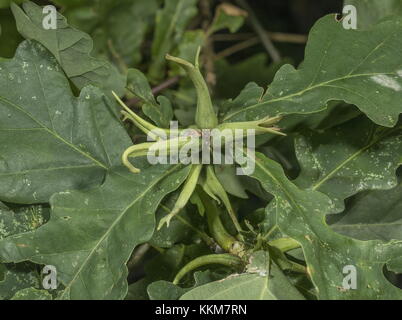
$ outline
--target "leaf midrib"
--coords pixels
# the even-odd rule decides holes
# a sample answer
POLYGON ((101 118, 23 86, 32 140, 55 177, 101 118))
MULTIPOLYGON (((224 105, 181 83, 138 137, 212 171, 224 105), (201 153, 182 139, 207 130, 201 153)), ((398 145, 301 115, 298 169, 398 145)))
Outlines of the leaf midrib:
POLYGON ((0 100, 9 105, 17 109, 26 115, 36 123, 44 130, 48 132, 50 135, 59 140, 68 146, 75 151, 79 153, 93 162, 98 166, 99 166, 106 170, 108 169, 108 167, 87 153, 83 152, 81 149, 77 148, 74 144, 70 143, 55 132, 52 131, 46 126, 36 119, 28 112, 21 106, 18 105, 1 96, 0 95, 0 100))
POLYGON ((5 176, 19 175, 23 175, 28 174, 34 172, 42 172, 53 171, 69 169, 82 169, 84 168, 99 167, 94 165, 89 164, 87 165, 78 165, 72 166, 56 167, 46 168, 42 168, 27 170, 16 172, 14 172, 0 173, 0 177, 5 176))
POLYGON ((69 283, 65 288, 63 292, 60 296, 62 298, 69 290, 81 272, 100 245, 110 233, 120 220, 124 217, 126 213, 134 204, 145 196, 157 183, 165 178, 169 175, 179 167, 182 165, 178 164, 166 171, 163 175, 154 180, 154 182, 148 186, 145 190, 126 207, 110 226, 96 244, 89 252, 88 256, 85 259, 69 283))
POLYGON ((387 137, 395 131, 400 129, 401 128, 397 127, 393 129, 388 131, 384 134, 379 136, 377 139, 373 139, 372 141, 362 148, 357 151, 346 159, 333 169, 323 178, 313 185, 312 190, 316 190, 324 183, 344 167, 345 165, 353 160, 379 142, 383 139, 387 137))
POLYGON ((223 122, 228 120, 239 114, 258 107, 280 101, 287 100, 293 97, 301 95, 308 91, 313 90, 320 87, 325 86, 334 82, 358 77, 365 77, 379 75, 392 75, 396 73, 392 72, 386 73, 382 72, 380 73, 370 73, 362 74, 348 75, 334 79, 323 82, 306 88, 298 92, 285 96, 258 103, 244 108, 236 111, 223 118, 223 122))

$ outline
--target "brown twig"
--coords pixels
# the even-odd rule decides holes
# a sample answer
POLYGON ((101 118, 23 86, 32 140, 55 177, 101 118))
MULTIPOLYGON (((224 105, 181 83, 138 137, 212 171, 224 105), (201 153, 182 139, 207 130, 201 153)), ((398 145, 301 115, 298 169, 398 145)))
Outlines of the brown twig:
POLYGON ((260 38, 262 43, 274 62, 278 62, 282 59, 281 58, 279 51, 276 49, 266 31, 256 16, 254 12, 247 2, 244 0, 236 0, 239 6, 240 6, 247 10, 249 15, 249 19, 250 23, 260 38))
POLYGON ((231 55, 237 52, 245 49, 260 43, 260 41, 258 37, 254 37, 239 43, 221 51, 215 55, 215 60, 217 60, 231 55))
MULTIPOLYGON (((277 32, 271 32, 267 31, 268 34, 272 41, 277 42, 291 43, 300 44, 306 44, 308 36, 301 34, 297 34, 277 32)), ((254 33, 240 33, 236 34, 217 34, 212 36, 212 41, 237 41, 246 40, 254 37, 254 33)))

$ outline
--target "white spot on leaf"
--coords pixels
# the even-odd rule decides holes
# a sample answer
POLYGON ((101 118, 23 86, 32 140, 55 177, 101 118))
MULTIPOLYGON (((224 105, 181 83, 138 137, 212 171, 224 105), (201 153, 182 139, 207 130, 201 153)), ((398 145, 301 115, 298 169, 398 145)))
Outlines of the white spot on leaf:
POLYGON ((400 84, 392 78, 386 75, 375 75, 377 76, 372 76, 371 79, 378 84, 384 87, 390 88, 391 89, 395 91, 399 91, 402 90, 402 88, 400 84))

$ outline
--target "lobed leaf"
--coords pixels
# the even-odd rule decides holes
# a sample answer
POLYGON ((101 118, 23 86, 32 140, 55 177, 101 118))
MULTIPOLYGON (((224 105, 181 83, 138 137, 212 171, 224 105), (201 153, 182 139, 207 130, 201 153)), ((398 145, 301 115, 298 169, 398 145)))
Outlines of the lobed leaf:
POLYGON ((295 183, 300 187, 319 191, 327 195, 333 201, 336 213, 343 211, 345 199, 361 191, 380 189, 391 189, 397 185, 396 170, 402 162, 402 127, 399 125, 391 129, 377 126, 364 117, 360 117, 341 125, 321 133, 315 131, 311 131, 302 136, 297 137, 295 141, 296 154, 300 162, 301 172, 295 183))
POLYGON ((0 175, 1 179, 0 190, 0 200, 17 203, 40 203, 47 202, 53 193, 69 189, 81 189, 101 183, 107 170, 113 166, 120 164, 120 156, 131 143, 130 139, 107 98, 95 87, 85 87, 78 98, 73 96, 68 82, 56 61, 42 46, 33 41, 25 41, 20 45, 14 58, 0 63, 0 175))
POLYGON ((325 215, 331 212, 332 206, 330 199, 322 193, 312 190, 301 190, 287 179, 280 165, 258 153, 255 161, 256 169, 252 176, 261 182, 264 188, 275 196, 275 203, 277 218, 277 223, 281 231, 301 244, 306 259, 308 272, 316 288, 319 299, 402 299, 402 291, 390 283, 386 278, 383 271, 385 265, 398 259, 402 253, 402 241, 383 242, 378 240, 366 241, 355 240, 336 233, 325 222, 325 215), (344 282, 345 274, 343 273, 346 266, 352 266, 356 268, 357 278, 357 289, 344 288, 344 282))
MULTIPOLYGON (((304 298, 290 282, 277 265, 272 262, 268 269, 266 264, 263 268, 256 268, 255 264, 251 263, 251 267, 246 274, 231 275, 225 279, 209 283, 195 288, 185 293, 179 300, 282 300, 304 300, 304 298)), ((268 254, 264 252, 257 252, 251 257, 256 259, 268 254)))
POLYGON ((400 182, 396 187, 390 190, 381 190, 369 191, 356 195, 345 212, 336 216, 328 215, 327 220, 333 230, 339 233, 361 240, 372 240, 377 239, 387 241, 394 239, 402 240, 402 219, 401 215, 402 205, 402 186, 400 182))
POLYGON ((311 30, 306 48, 304 61, 297 71, 292 65, 285 65, 281 67, 267 91, 263 96, 258 92, 244 104, 228 112, 223 118, 225 122, 253 120, 280 114, 308 114, 318 112, 325 109, 328 102, 332 100, 342 100, 350 104, 354 104, 373 121, 384 126, 391 127, 395 125, 402 110, 400 102, 402 97, 402 57, 399 53, 402 47, 402 40, 399 35, 402 31, 402 20, 398 17, 383 22, 368 30, 343 29, 342 22, 336 20, 336 15, 329 15, 320 19, 311 30))
MULTIPOLYGON (((0 202, 0 239, 19 234, 35 230, 47 221, 49 210, 39 205, 36 206, 22 207, 12 210, 0 202)), ((20 290, 28 288, 39 288, 40 284, 40 279, 38 271, 35 265, 31 263, 21 263, 17 264, 5 264, 1 265, 4 269, 4 277, 0 282, 0 300, 9 299, 20 290)))
POLYGON ((40 290, 33 288, 27 288, 19 291, 13 296, 11 300, 52 300, 52 296, 45 290, 40 290))
POLYGON ((143 102, 142 109, 145 115, 147 115, 157 126, 161 127, 168 128, 173 117, 173 112, 172 107, 170 102, 167 98, 163 96, 159 96, 156 100, 146 77, 140 70, 134 69, 129 69, 128 71, 127 88, 139 98, 143 102))
POLYGON ((35 263, 53 265, 57 268, 58 279, 65 287, 64 291, 59 295, 58 299, 123 299, 127 293, 127 269, 125 265, 136 245, 148 241, 152 236, 155 225, 154 213, 159 203, 165 195, 175 190, 187 176, 189 170, 179 165, 173 166, 156 166, 144 169, 140 175, 134 175, 125 168, 118 168, 109 173, 104 184, 97 188, 86 191, 63 192, 54 195, 51 200, 52 212, 49 222, 35 231, 6 238, 0 241, 0 260, 7 262, 30 260, 35 263))
POLYGON ((70 80, 80 89, 90 84, 103 88, 108 95, 112 91, 123 94, 126 80, 117 70, 113 65, 106 61, 95 58, 91 56, 93 45, 92 39, 86 34, 69 26, 66 20, 61 14, 57 13, 57 29, 46 29, 42 26, 44 15, 41 7, 32 2, 28 1, 22 4, 22 9, 18 6, 14 4, 10 5, 16 20, 19 33, 27 39, 32 39, 38 41, 52 53, 70 80))
POLYGON ((20 263, 18 264, 9 264, 5 266, 6 270, 4 274, 4 279, 0 283, 0 300, 11 299, 18 291, 29 288, 40 288, 40 279, 39 274, 35 268, 34 264, 26 263, 20 263))
POLYGON ((19 208, 12 210, 1 204, 0 205, 0 239, 5 238, 9 236, 34 230, 41 226, 47 221, 49 213, 49 209, 39 205, 19 208))

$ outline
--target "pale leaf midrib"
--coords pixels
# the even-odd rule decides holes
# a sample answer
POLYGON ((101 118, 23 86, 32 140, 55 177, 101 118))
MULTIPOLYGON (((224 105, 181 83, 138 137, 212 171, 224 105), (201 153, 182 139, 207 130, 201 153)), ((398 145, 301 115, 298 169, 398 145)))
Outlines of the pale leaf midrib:
POLYGON ((348 157, 337 166, 334 168, 327 174, 321 179, 312 186, 311 190, 316 190, 324 183, 344 167, 345 165, 353 160, 378 143, 383 139, 387 137, 395 131, 400 129, 401 128, 397 127, 392 130, 387 131, 387 133, 378 137, 378 138, 371 141, 365 146, 354 153, 348 157))
POLYGON ((170 170, 165 172, 162 176, 157 177, 152 184, 148 185, 148 187, 126 207, 110 226, 92 249, 77 271, 74 276, 64 290, 60 297, 64 297, 64 296, 69 290, 77 278, 81 273, 84 267, 100 245, 104 240, 110 233, 120 220, 124 217, 126 213, 134 204, 145 196, 158 182, 162 180, 168 176, 180 166, 180 164, 173 166, 170 170))
POLYGON ((84 152, 73 144, 67 141, 55 132, 52 131, 39 121, 36 119, 22 107, 8 100, 1 96, 0 95, 0 100, 15 108, 26 115, 41 127, 52 136, 59 140, 71 148, 78 153, 89 159, 97 165, 107 170, 109 168, 108 167, 87 153, 84 152))
POLYGON ((33 169, 15 172, 0 173, 0 176, 5 176, 20 175, 24 175, 29 174, 35 172, 43 172, 61 170, 72 169, 89 168, 94 167, 98 167, 100 166, 88 164, 90 165, 83 165, 67 166, 59 167, 43 168, 33 169))
POLYGON ((302 90, 292 94, 285 96, 258 103, 244 108, 236 111, 230 114, 226 117, 224 117, 223 121, 227 121, 227 120, 232 118, 236 115, 258 107, 267 105, 275 102, 287 100, 296 96, 299 96, 309 91, 332 83, 338 81, 359 77, 365 77, 379 75, 392 75, 395 73, 386 73, 382 72, 380 73, 373 73, 361 74, 349 75, 330 80, 308 87, 302 90))

